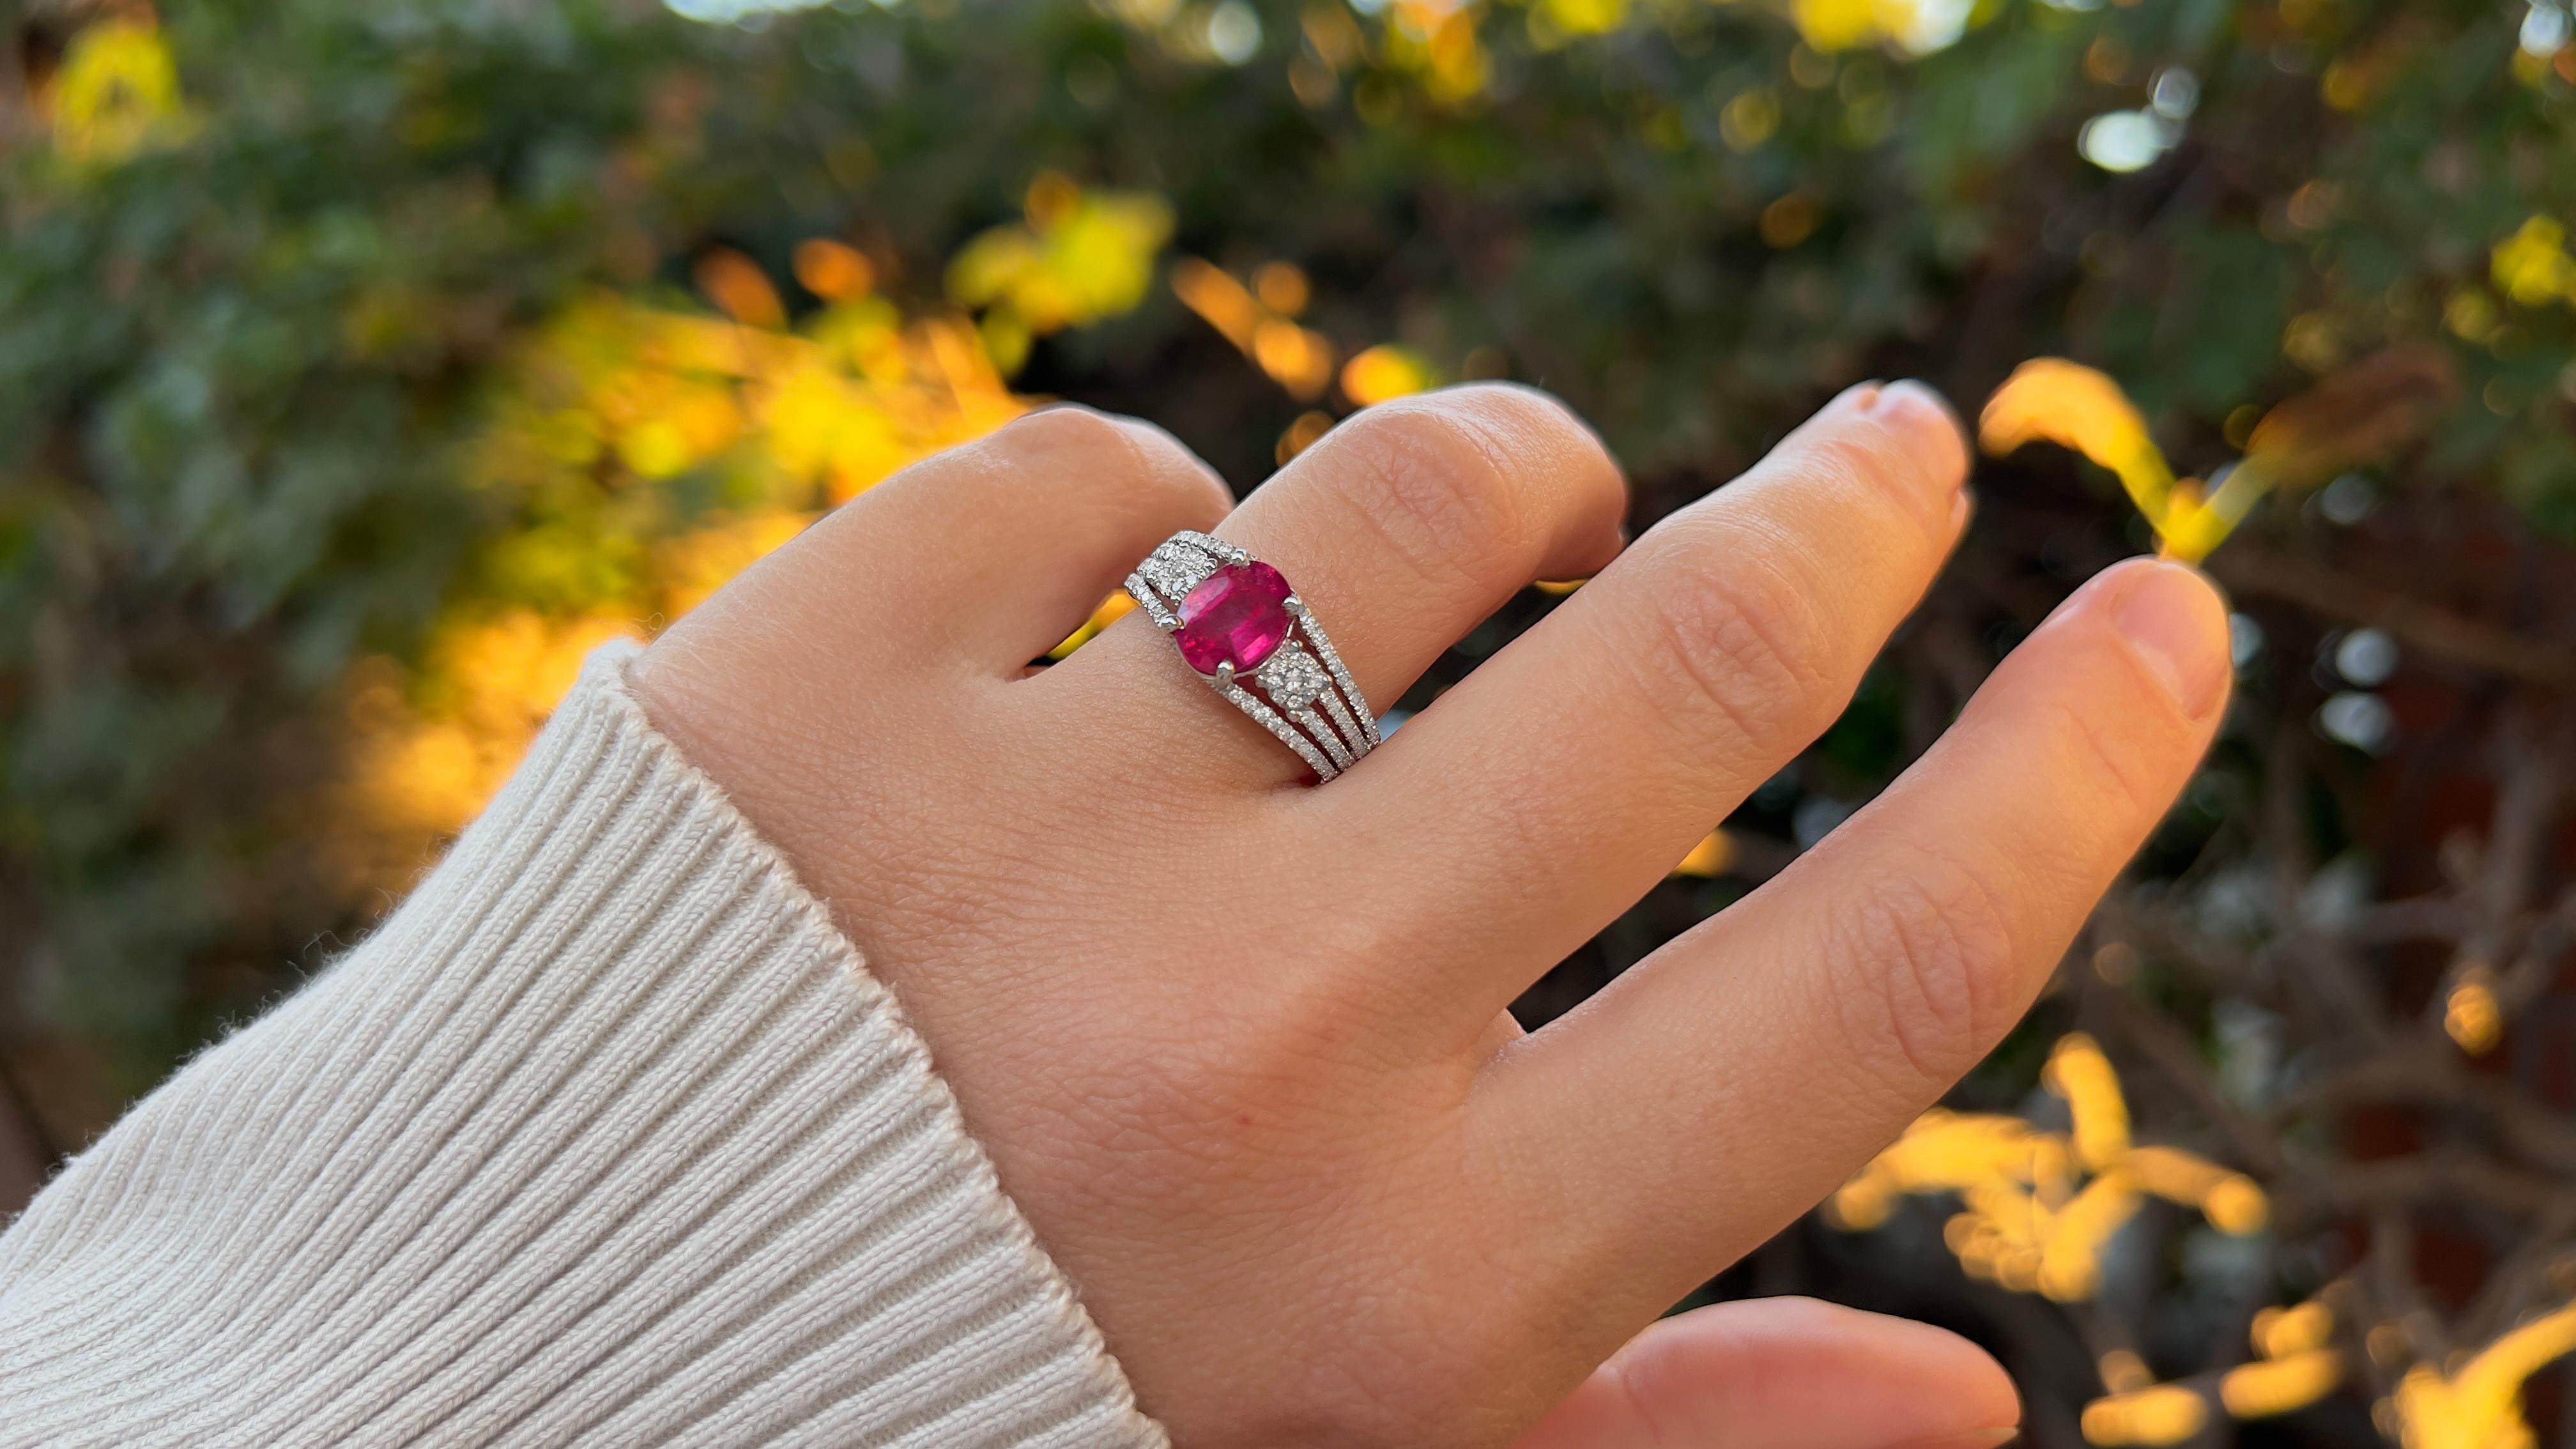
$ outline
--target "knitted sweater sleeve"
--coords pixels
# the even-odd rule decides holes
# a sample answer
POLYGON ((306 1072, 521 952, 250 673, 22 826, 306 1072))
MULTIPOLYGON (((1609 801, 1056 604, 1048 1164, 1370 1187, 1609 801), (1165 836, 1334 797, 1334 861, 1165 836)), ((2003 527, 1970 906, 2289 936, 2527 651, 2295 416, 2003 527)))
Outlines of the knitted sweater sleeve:
POLYGON ((373 937, 268 1014, 199 1056, 66 1168, 0 1239, 0 1445, 874 1445, 1148 1449, 1162 1444, 1064 1278, 1036 1244, 896 1005, 783 860, 647 722, 622 682, 632 645, 596 656, 512 780, 446 859, 373 937))

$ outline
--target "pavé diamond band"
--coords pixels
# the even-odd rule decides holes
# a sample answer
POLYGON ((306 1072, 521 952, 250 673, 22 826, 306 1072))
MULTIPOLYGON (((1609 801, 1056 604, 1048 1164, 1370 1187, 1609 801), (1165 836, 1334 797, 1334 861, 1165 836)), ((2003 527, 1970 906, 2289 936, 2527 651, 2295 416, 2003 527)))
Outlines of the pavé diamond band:
POLYGON ((1351 675, 1321 627, 1278 570, 1241 549, 1203 533, 1184 530, 1157 547, 1125 583, 1143 611, 1173 639, 1183 659, 1219 694, 1296 753, 1324 781, 1330 780, 1370 751, 1380 740, 1379 726, 1351 675))

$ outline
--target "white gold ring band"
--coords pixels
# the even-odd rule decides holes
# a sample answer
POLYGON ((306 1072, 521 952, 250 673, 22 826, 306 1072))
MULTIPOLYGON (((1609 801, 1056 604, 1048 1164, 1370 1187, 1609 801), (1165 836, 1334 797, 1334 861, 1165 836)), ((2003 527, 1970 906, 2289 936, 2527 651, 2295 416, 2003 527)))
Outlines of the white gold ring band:
POLYGON ((1216 692, 1296 753, 1323 782, 1334 778, 1380 743, 1379 725, 1356 684, 1311 611, 1276 569, 1237 547, 1200 532, 1182 531, 1158 546, 1125 582, 1140 608, 1173 639, 1184 660, 1216 692))

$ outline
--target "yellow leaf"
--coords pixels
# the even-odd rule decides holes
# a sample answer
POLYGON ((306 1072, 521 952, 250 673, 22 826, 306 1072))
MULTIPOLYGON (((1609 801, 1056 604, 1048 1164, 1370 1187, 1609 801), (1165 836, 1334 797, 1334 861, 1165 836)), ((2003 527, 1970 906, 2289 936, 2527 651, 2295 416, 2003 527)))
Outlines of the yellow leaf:
POLYGON ((2087 1167, 2100 1170, 2118 1163, 2130 1150, 2129 1114, 2115 1070, 2090 1035, 2073 1032, 2057 1042, 2044 1069, 2043 1080, 2052 1091, 2068 1101, 2074 1121, 2073 1139, 2078 1157, 2087 1167))
POLYGON ((2101 1254, 2113 1235, 2135 1215, 2142 1203, 2141 1193, 2125 1172, 2111 1172, 2095 1178, 2050 1222, 2040 1259, 2037 1286, 2045 1296, 2062 1303, 2090 1298, 2098 1287, 2101 1254))
POLYGON ((814 295, 830 301, 845 301, 868 294, 875 284, 875 267, 864 254, 842 242, 816 237, 799 244, 793 256, 793 266, 798 282, 814 295))
POLYGON ((2496 286, 2518 304, 2535 305, 2556 300, 2576 301, 2576 260, 2566 251, 2566 228, 2554 219, 2536 214, 2491 251, 2491 276, 2496 286))
POLYGON ((2199 1433, 2208 1420, 2208 1402, 2196 1391, 2176 1385, 2163 1385, 2095 1400, 2081 1414, 2080 1429, 2087 1441, 2098 1446, 2160 1446, 2178 1444, 2199 1433))
POLYGON ((1605 34, 1619 29, 1627 20, 1629 0, 1539 0, 1542 9, 1557 30, 1566 35, 1590 35, 1605 34))
POLYGON ((2215 1185, 2201 1201, 2200 1208, 2211 1225, 2230 1235, 2245 1236, 2260 1231, 2269 1221, 2269 1198, 2253 1179, 2231 1173, 2215 1185))
POLYGON ((2491 986, 2482 978, 2472 977, 2461 982, 2451 991, 2445 1003, 2444 1026, 2446 1032, 2462 1050, 2472 1055, 2482 1055, 2492 1050, 2502 1040, 2502 1010, 2491 986))
POLYGON ((784 469, 802 478, 820 477, 831 465, 839 437, 856 421, 868 415, 859 384, 817 358, 790 368, 763 391, 757 411, 760 425, 766 432, 767 451, 784 469))
POLYGON ((2154 1377, 2145 1363, 2136 1352, 2126 1349, 2114 1349, 2104 1353, 2097 1367, 2105 1386, 2114 1393, 2126 1393, 2149 1387, 2154 1377))
POLYGON ((2338 1352, 2315 1348, 2286 1357, 2241 1365, 2222 1376, 2219 1387, 2221 1405, 2239 1420, 2275 1416, 2309 1406, 2333 1391, 2343 1379, 2343 1360, 2338 1352))
POLYGON ((1733 859, 1734 848, 1723 829, 1713 831, 1692 848, 1674 868, 1676 874, 1710 878, 1724 874, 1733 859))
POLYGON ((2266 459, 2248 456, 2226 472, 2217 489, 2204 495, 2198 479, 2179 480, 2174 486, 2164 518, 2157 526, 2163 556, 2194 564, 2206 558, 2272 487, 2276 476, 2266 459))
POLYGON ((1434 28, 1427 47, 1427 91, 1434 100, 1453 106, 1468 101, 1483 91, 1489 77, 1489 62, 1475 26, 1476 7, 1459 5, 1434 28))
POLYGON ((698 287, 726 314, 742 325, 774 330, 785 326, 785 309, 774 287, 756 263, 738 251, 714 247, 699 258, 693 270, 698 287))
POLYGON ((2576 1304, 2533 1319, 2507 1333, 2471 1358, 2451 1379, 2461 1393, 2481 1403, 2501 1404, 2517 1393, 2521 1384, 2545 1365, 2576 1349, 2576 1304))
POLYGON ((997 371, 1006 376, 1016 375, 1026 363, 1033 343, 1032 328, 1020 313, 1012 309, 997 308, 986 313, 978 324, 978 332, 983 349, 997 371))
POLYGON ((2576 1348, 2576 1305, 2569 1305, 2509 1331, 2448 1377, 2431 1365, 2419 1365, 2404 1374, 2391 1401, 2406 1449, 2530 1449, 2535 1441, 2523 1415, 2522 1386, 2539 1369, 2576 1348))
POLYGON ((1301 402, 1311 401, 1320 396, 1333 378, 1336 354, 1330 339, 1282 318, 1274 317, 1262 321, 1254 331, 1252 355, 1263 371, 1301 402))
POLYGON ((1039 262, 1038 240, 1026 229, 1016 225, 991 229, 974 238, 950 261, 945 278, 948 295, 963 307, 981 307, 1002 300, 1039 262))
POLYGON ((1342 390, 1354 403, 1364 407, 1427 390, 1436 384, 1437 378, 1426 360, 1408 349, 1392 344, 1380 344, 1353 355, 1344 366, 1340 378, 1342 390))
POLYGON ((2129 1151, 2122 1163, 2146 1191, 2173 1202, 2200 1210, 2224 1231, 2241 1234, 2259 1229, 2269 1214, 2266 1196, 2250 1179, 2179 1148, 2142 1145, 2129 1151))
POLYGON ((2055 1194, 2064 1180, 2067 1155, 2063 1139, 2008 1116, 1952 1113, 1936 1109, 1920 1116, 1895 1143, 1880 1153, 1833 1198, 1832 1213, 1838 1225, 1859 1231, 1883 1222, 1896 1195, 1957 1190, 1967 1197, 1972 1212, 1964 1217, 2020 1224, 2012 1236, 2035 1249, 2037 1201, 2021 1187, 2039 1184, 2055 1194))
POLYGON ((1049 275, 1062 280, 1071 304, 1062 322, 1079 325, 1131 310, 1141 302, 1151 286, 1154 260, 1173 225, 1170 209, 1158 196, 1089 193, 1063 222, 1046 233, 1049 275))
POLYGON ((674 476, 686 469, 694 459, 686 437, 679 427, 665 419, 655 418, 640 422, 619 435, 616 444, 621 459, 629 469, 648 480, 674 476))
POLYGON ((2324 1346, 2332 1333, 2334 1319, 2332 1311, 2321 1301, 2311 1300, 2294 1307, 2262 1309, 2254 1317, 2250 1336, 2257 1351, 2267 1358, 2284 1358, 2324 1346))
POLYGON ((2117 475, 2136 506, 2151 524, 2162 524, 2175 475, 2150 436, 2144 419, 2116 382, 2099 371, 2064 359, 2043 357, 2024 362, 1989 399, 1980 419, 1979 440, 1987 452, 2001 457, 2032 441, 2048 441, 2074 450, 2117 475))
POLYGON ((69 158, 113 164, 127 159, 158 140, 173 139, 183 132, 185 120, 175 62, 159 31, 150 22, 119 19, 91 24, 73 35, 46 98, 57 150, 69 158))
POLYGON ((1880 37, 1876 0, 1792 0, 1790 15, 1804 42, 1814 50, 1828 54, 1869 44, 1880 37))
POLYGON ((1060 175, 1046 173, 1030 186, 1027 223, 993 228, 975 238, 951 261, 945 281, 951 298, 966 308, 1007 310, 1030 337, 1037 337, 1132 310, 1150 289, 1154 260, 1173 225, 1170 209, 1158 196, 1086 191, 1060 175))
POLYGON ((1305 273, 1292 263, 1276 261, 1265 265, 1254 275, 1254 290, 1262 304, 1283 317, 1293 317, 1303 311, 1311 296, 1311 286, 1305 273))
POLYGON ((1196 257, 1181 257, 1173 263, 1170 274, 1171 288, 1183 303, 1246 354, 1252 351, 1256 331, 1264 319, 1262 303, 1231 274, 1196 257))

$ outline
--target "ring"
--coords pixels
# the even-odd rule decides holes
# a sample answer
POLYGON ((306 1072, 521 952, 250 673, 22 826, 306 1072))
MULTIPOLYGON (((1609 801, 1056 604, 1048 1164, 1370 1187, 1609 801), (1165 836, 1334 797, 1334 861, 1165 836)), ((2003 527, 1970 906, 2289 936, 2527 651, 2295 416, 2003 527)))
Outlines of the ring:
POLYGON ((1379 725, 1345 665, 1313 614, 1276 569, 1237 547, 1203 533, 1184 530, 1157 547, 1126 581, 1126 588, 1143 611, 1173 639, 1182 658, 1210 687, 1296 753, 1324 782, 1345 770, 1381 742, 1379 725))

